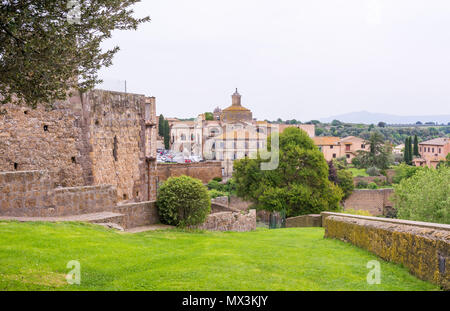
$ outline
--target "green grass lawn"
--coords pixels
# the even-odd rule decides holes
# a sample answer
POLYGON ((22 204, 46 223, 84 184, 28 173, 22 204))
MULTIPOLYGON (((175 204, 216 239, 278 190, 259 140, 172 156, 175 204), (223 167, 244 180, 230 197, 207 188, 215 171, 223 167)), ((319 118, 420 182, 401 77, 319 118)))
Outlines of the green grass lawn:
POLYGON ((366 251, 340 241, 323 238, 324 230, 320 228, 261 229, 251 232, 237 233, 233 232, 189 232, 174 230, 146 232, 138 234, 120 233, 90 224, 68 223, 34 223, 0 222, 0 290, 439 290, 436 286, 420 280, 409 274, 407 270, 395 264, 385 262, 366 251), (381 285, 367 285, 366 276, 369 271, 366 267, 367 261, 378 259, 381 264, 381 285), (78 260, 81 264, 81 285, 68 285, 64 277, 69 271, 66 266, 70 260, 78 260))
POLYGON ((352 168, 347 169, 353 174, 353 177, 357 177, 360 176, 364 177, 369 176, 366 172, 366 170, 364 169, 352 168))

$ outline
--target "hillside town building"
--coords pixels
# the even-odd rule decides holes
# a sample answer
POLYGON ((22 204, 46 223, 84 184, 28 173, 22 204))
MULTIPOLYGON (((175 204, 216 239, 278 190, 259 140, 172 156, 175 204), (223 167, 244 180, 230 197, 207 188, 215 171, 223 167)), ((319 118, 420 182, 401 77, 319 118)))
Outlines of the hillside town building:
POLYGON ((420 157, 413 159, 413 164, 417 166, 425 166, 432 167, 436 168, 440 161, 445 161, 446 157, 450 151, 450 138, 446 137, 437 138, 419 143, 419 151, 420 157))
POLYGON ((369 145, 364 139, 357 137, 353 136, 349 136, 344 138, 334 137, 313 137, 313 142, 317 145, 324 155, 325 159, 329 161, 333 159, 344 157, 346 158, 347 163, 351 163, 354 157, 357 155, 358 151, 369 151, 369 145))

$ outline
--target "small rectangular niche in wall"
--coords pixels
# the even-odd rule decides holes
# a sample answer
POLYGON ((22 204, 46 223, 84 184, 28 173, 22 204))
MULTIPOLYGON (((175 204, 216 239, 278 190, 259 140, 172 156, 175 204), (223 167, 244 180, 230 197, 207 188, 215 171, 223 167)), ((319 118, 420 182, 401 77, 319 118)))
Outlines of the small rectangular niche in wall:
POLYGON ((114 136, 113 147, 113 156, 115 161, 119 160, 118 159, 117 151, 118 145, 118 141, 116 136, 114 136))
POLYGON ((14 170, 18 170, 18 163, 13 163, 14 170))

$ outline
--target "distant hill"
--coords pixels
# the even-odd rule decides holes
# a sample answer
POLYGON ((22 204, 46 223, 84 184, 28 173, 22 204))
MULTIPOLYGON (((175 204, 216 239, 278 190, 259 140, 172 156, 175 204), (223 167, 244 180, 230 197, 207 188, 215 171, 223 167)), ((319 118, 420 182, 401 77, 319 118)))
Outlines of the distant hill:
POLYGON ((376 124, 381 121, 385 122, 389 124, 414 124, 418 121, 421 121, 422 123, 429 122, 436 122, 439 124, 443 123, 446 124, 450 121, 450 115, 433 115, 411 116, 400 116, 388 114, 378 113, 373 113, 366 111, 362 111, 358 112, 354 112, 333 116, 326 118, 320 119, 321 122, 328 123, 336 119, 343 122, 350 123, 376 124))

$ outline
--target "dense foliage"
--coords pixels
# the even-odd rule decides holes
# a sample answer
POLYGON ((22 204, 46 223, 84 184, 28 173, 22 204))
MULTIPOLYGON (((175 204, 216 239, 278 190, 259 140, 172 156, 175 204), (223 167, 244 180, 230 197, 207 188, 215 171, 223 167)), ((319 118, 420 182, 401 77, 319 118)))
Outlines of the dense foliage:
POLYGON ((412 177, 403 179, 398 185, 394 185, 395 192, 394 195, 394 200, 398 218, 421 221, 450 224, 450 167, 442 167, 438 169, 426 169, 417 171, 412 177))
MULTIPOLYGON (((323 155, 304 131, 297 128, 287 128, 279 137, 279 166, 273 170, 261 170, 261 164, 264 160, 259 156, 255 159, 246 158, 235 161, 233 176, 236 182, 237 195, 246 199, 253 201, 258 208, 270 211, 277 211, 286 210, 287 217, 320 212, 326 210, 330 211, 339 209, 339 203, 343 196, 342 190, 332 182, 328 180, 328 166, 323 155)), ((272 138, 268 137, 268 147, 272 138)))
POLYGON ((103 52, 101 44, 104 40, 110 38, 113 30, 137 29, 138 25, 149 20, 149 18, 134 18, 130 7, 140 0, 88 0, 66 1, 43 0, 39 1, 21 0, 3 0, 0 4, 0 94, 4 95, 0 100, 0 104, 10 102, 13 97, 34 107, 39 102, 49 105, 56 99, 65 99, 69 90, 75 89, 86 90, 101 82, 96 74, 101 67, 111 65, 113 56, 119 50, 118 46, 103 52))
POLYGON ((359 168, 364 168, 375 167, 381 169, 387 169, 391 163, 393 163, 392 149, 389 143, 386 143, 383 136, 378 132, 373 132, 367 142, 370 146, 370 151, 361 150, 357 151, 357 156, 352 160, 352 164, 359 168))
POLYGON ((230 179, 225 183, 220 182, 218 179, 222 180, 220 179, 222 178, 214 178, 214 179, 210 181, 207 185, 211 198, 214 198, 220 196, 228 196, 235 195, 236 193, 236 185, 234 179, 230 179))
POLYGON ((211 202, 207 189, 200 180, 186 176, 182 176, 178 177, 170 177, 163 183, 159 190, 157 201, 157 205, 160 218, 162 222, 170 225, 174 225, 182 227, 197 225, 203 223, 211 210, 211 202))

